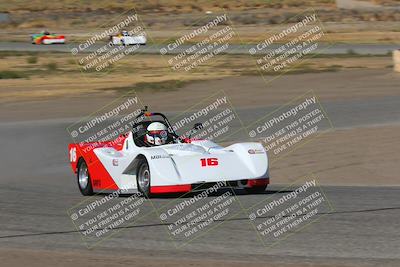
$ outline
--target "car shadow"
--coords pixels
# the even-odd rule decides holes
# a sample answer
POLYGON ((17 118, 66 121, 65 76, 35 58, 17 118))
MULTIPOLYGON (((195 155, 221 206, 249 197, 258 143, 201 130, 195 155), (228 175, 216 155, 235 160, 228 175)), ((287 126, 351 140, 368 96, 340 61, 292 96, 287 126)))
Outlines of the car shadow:
MULTIPOLYGON (((283 194, 292 192, 292 190, 268 190, 268 189, 262 192, 253 193, 247 192, 247 191, 243 189, 239 189, 223 188, 209 194, 208 196, 211 197, 217 197, 229 191, 233 192, 234 197, 235 196, 252 195, 264 195, 283 194)), ((207 190, 205 189, 200 189, 202 190, 198 190, 192 191, 188 193, 172 193, 156 195, 152 195, 150 199, 161 199, 182 198, 191 198, 207 190)))

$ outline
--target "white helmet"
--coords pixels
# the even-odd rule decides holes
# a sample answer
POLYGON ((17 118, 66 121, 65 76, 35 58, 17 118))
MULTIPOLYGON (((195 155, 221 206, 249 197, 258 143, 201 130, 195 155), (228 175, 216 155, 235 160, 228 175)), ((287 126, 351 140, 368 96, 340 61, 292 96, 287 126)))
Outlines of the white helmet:
POLYGON ((147 132, 145 137, 145 141, 150 144, 153 145, 163 145, 166 143, 168 136, 167 132, 167 128, 163 123, 157 122, 152 122, 147 128, 147 132))

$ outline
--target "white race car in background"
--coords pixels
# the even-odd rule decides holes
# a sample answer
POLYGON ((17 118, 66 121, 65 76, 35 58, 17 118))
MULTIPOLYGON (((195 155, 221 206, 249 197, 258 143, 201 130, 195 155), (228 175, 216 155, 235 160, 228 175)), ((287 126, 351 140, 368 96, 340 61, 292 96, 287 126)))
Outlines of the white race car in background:
POLYGON ((110 44, 113 45, 123 45, 125 46, 130 45, 134 45, 138 44, 141 45, 145 45, 147 41, 147 40, 146 36, 142 35, 138 35, 134 36, 135 35, 130 35, 127 31, 123 31, 119 34, 114 36, 110 36, 110 44))
MULTIPOLYGON (((76 175, 79 188, 83 195, 91 195, 95 192, 115 190, 123 190, 134 193, 139 191, 146 195, 166 193, 188 192, 200 185, 212 185, 218 182, 226 182, 227 186, 243 188, 251 192, 264 191, 269 183, 269 170, 267 153, 261 144, 253 142, 237 143, 227 147, 223 147, 209 140, 197 140, 183 139, 176 134, 166 116, 161 113, 150 113, 145 110, 136 118, 136 124, 132 126, 132 131, 113 140, 97 143, 94 148, 92 143, 69 144, 69 151, 71 166, 76 175), (165 133, 168 137, 166 145, 150 146, 144 141, 148 125, 156 121, 165 124, 169 130, 165 133)), ((198 123, 194 129, 200 129, 198 123)))

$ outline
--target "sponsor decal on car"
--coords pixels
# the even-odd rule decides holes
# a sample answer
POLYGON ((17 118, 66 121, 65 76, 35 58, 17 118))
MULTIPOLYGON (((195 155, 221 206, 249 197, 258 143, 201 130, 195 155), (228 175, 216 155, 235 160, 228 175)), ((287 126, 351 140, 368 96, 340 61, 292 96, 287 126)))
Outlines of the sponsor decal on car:
POLYGON ((166 158, 170 158, 170 156, 168 155, 153 155, 152 154, 151 159, 159 159, 166 158))
POLYGON ((250 154, 264 154, 265 152, 265 150, 261 149, 249 149, 248 152, 250 154))

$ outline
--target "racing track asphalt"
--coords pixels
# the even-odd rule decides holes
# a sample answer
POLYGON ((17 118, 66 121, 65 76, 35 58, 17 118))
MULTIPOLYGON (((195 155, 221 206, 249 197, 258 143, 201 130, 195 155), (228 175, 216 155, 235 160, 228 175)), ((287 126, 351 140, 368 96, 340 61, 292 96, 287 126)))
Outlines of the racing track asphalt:
MULTIPOLYGON (((226 220, 218 227, 177 250, 167 233, 166 228, 154 212, 148 201, 144 208, 152 214, 143 222, 125 229, 90 250, 86 247, 67 214, 68 209, 84 199, 77 190, 76 182, 69 168, 66 147, 70 140, 65 130, 68 125, 77 119, 61 118, 49 120, 12 122, 0 122, 0 145, 1 149, 0 164, 1 175, 0 184, 0 248, 39 249, 54 251, 71 251, 97 254, 139 255, 147 257, 183 258, 229 260, 243 260, 263 262, 290 263, 304 262, 339 265, 392 266, 400 266, 400 235, 399 228, 400 208, 399 187, 350 187, 324 186, 323 190, 335 210, 322 211, 318 216, 322 218, 271 248, 264 247, 260 242, 245 213, 234 210, 235 216, 226 220)), ((371 103, 354 102, 346 107, 351 110, 344 110, 345 103, 323 103, 337 128, 355 127, 355 119, 360 127, 382 123, 398 124, 400 97, 374 99, 374 106, 382 107, 378 112, 371 107, 371 103), (348 112, 353 112, 352 119, 347 116, 348 112)), ((283 186, 272 185, 266 193, 249 195, 242 194, 240 190, 236 191, 238 199, 246 206, 269 197, 277 198, 283 194, 278 192, 283 186)), ((268 110, 245 109, 237 111, 245 122, 250 122, 252 117, 261 115, 268 110)), ((157 207, 174 199, 165 197, 152 199, 153 205, 157 207)))
MULTIPOLYGON (((394 44, 319 44, 318 48, 315 51, 316 54, 327 54, 325 55, 334 54, 347 54, 350 52, 362 55, 386 55, 394 50, 399 49, 399 46, 394 44)), ((64 45, 35 45, 28 42, 25 43, 21 42, 0 42, 0 51, 17 51, 40 52, 50 51, 59 52, 71 52, 71 49, 77 47, 79 43, 68 43, 64 45)), ((254 47, 254 45, 236 45, 232 44, 226 49, 226 53, 231 54, 248 54, 250 48, 254 47)), ((161 49, 165 45, 155 44, 142 46, 135 50, 139 53, 148 54, 159 54, 161 49)), ((105 43, 99 43, 91 46, 84 50, 86 53, 95 51, 105 45, 105 43)), ((182 45, 168 53, 175 54, 180 53, 191 47, 191 45, 182 45)), ((269 50, 256 52, 258 53, 269 52, 269 50)), ((271 46, 271 48, 278 48, 278 46, 271 46)))

